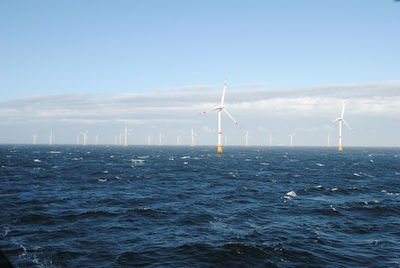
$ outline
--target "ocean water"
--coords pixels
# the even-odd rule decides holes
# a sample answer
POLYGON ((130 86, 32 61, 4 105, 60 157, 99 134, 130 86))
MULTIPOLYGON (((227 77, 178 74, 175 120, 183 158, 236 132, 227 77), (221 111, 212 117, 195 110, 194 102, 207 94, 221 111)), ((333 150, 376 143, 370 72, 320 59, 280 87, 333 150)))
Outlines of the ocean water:
POLYGON ((343 153, 338 153, 336 148, 225 147, 222 156, 216 155, 216 147, 130 146, 125 148, 114 146, 30 146, 0 145, 0 248, 16 267, 127 267, 131 266, 200 267, 400 267, 400 148, 344 148, 343 153))

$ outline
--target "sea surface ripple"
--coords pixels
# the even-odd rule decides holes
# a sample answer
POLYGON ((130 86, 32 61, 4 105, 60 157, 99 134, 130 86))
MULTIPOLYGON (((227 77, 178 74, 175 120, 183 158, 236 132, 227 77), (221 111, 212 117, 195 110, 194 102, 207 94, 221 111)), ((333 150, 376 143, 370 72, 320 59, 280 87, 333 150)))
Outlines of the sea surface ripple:
POLYGON ((54 146, 0 145, 0 247, 16 267, 124 267, 128 266, 205 267, 247 266, 252 267, 400 267, 400 148, 345 148, 344 153, 338 153, 335 148, 279 147, 225 147, 223 155, 217 155, 215 147, 153 146, 54 146))

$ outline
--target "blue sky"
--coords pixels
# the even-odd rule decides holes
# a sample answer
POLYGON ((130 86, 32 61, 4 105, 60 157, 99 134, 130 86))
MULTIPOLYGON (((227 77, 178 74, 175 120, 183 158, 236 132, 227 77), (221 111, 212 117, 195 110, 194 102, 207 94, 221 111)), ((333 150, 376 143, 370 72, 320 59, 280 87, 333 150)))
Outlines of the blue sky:
MULTIPOLYGON (((7 128, 11 110, 21 118, 24 109, 10 106, 18 100, 33 101, 32 97, 55 95, 62 99, 67 94, 78 100, 86 96, 99 106, 104 105, 103 98, 115 99, 123 94, 145 94, 150 98, 163 94, 192 91, 197 88, 203 94, 220 94, 224 77, 228 77, 229 91, 251 92, 255 90, 282 89, 282 98, 287 90, 294 89, 304 97, 321 99, 321 94, 309 89, 318 86, 334 85, 351 86, 357 90, 362 90, 358 85, 373 83, 383 83, 375 92, 359 101, 357 113, 361 116, 368 116, 361 113, 366 102, 375 98, 397 100, 399 93, 391 97, 380 93, 381 89, 387 93, 387 83, 399 80, 400 60, 399 45, 400 3, 391 0, 273 1, 92 1, 0 1, 0 86, 4 119, 0 124, 7 128)), ((332 114, 334 118, 343 100, 350 94, 335 96, 332 114)), ((20 126, 13 132, 1 135, 20 136, 15 142, 24 142, 23 132, 30 132, 20 126)), ((398 123, 395 110, 385 114, 384 120, 398 123)), ((34 120, 44 120, 42 128, 50 128, 44 124, 51 121, 40 113, 34 120)), ((73 110, 82 103, 69 102, 65 109, 73 110)), ((94 124, 98 121, 89 116, 85 118, 74 118, 94 124)), ((268 122, 263 122, 258 125, 273 125, 274 120, 271 116, 268 122)), ((256 126, 255 119, 243 118, 250 125, 256 126)), ((2 136, 0 142, 13 142, 10 137, 2 136)), ((145 115, 135 114, 138 120, 146 120, 145 115)), ((196 97, 184 95, 187 100, 196 101, 196 97)), ((133 98, 132 106, 138 105, 133 98)), ((304 144, 313 144, 305 139, 304 144)), ((209 104, 198 104, 199 108, 209 104)), ((32 107, 41 106, 35 102, 32 107)), ((75 125, 77 129, 86 127, 75 125)), ((236 104, 241 108, 239 99, 236 104)), ((198 103, 187 103, 192 106, 198 103)))

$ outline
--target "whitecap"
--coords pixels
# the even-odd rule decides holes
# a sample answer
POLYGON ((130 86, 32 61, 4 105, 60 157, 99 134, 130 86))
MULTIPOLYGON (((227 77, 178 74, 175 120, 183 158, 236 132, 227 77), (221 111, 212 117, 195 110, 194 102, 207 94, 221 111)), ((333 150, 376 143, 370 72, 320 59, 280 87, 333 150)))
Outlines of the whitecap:
POLYGON ((333 211, 337 211, 335 207, 332 206, 334 205, 330 205, 330 206, 333 211))
POLYGON ((338 188, 333 188, 330 190, 334 191, 338 191, 338 188))
POLYGON ((174 161, 175 160, 174 157, 170 157, 169 160, 170 161, 174 161))
POLYGON ((374 163, 374 160, 370 159, 369 161, 372 163, 374 163))
POLYGON ((77 157, 70 159, 74 161, 82 160, 84 158, 80 157, 76 158, 77 157))
POLYGON ((3 238, 7 236, 7 235, 10 231, 9 227, 4 227, 3 229, 4 235, 3 233, 3 238))
POLYGON ((325 164, 317 163, 316 165, 321 167, 325 166, 325 164))
POLYGON ((137 163, 142 163, 146 160, 138 159, 131 159, 130 162, 137 163))
POLYGON ((51 151, 48 153, 53 154, 59 154, 62 152, 58 151, 51 151))
POLYGON ((291 191, 285 194, 288 196, 295 197, 298 195, 293 191, 291 191))
POLYGON ((98 181, 101 182, 106 182, 107 180, 107 178, 99 178, 98 181))
POLYGON ((355 176, 361 177, 361 175, 357 173, 352 174, 355 176))
POLYGON ((266 166, 270 165, 270 164, 266 162, 263 162, 259 164, 261 165, 265 165, 266 166))
POLYGON ((185 165, 186 165, 189 163, 187 162, 182 163, 185 165))
POLYGON ((42 161, 38 159, 35 159, 32 161, 37 162, 42 162, 42 161))
POLYGON ((183 159, 188 159, 192 157, 189 156, 184 156, 179 158, 183 159))

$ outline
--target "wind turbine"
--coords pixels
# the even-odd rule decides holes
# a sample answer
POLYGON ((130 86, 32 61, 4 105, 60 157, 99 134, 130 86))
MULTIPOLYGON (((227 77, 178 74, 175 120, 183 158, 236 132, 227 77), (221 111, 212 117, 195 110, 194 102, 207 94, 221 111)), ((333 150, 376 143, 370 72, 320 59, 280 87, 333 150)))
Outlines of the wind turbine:
POLYGON ((290 136, 290 147, 293 147, 294 146, 293 141, 295 134, 294 133, 288 136, 290 136))
POLYGON ((53 138, 54 138, 53 134, 53 130, 51 129, 49 137, 49 145, 52 145, 53 143, 53 138))
POLYGON ((245 140, 245 146, 248 147, 248 137, 249 139, 248 131, 246 131, 245 140))
POLYGON ((81 145, 86 146, 87 144, 87 138, 88 130, 86 130, 86 131, 81 133, 83 137, 83 144, 81 145))
POLYGON ((191 147, 194 147, 195 145, 195 137, 198 136, 194 133, 194 129, 192 127, 191 132, 191 147))
POLYGON ((151 143, 151 138, 149 135, 147 138, 147 143, 150 147, 151 143))
POLYGON ((159 133, 159 146, 162 146, 162 138, 164 137, 160 131, 159 133))
POLYGON ((340 117, 338 117, 334 120, 329 123, 339 122, 339 149, 338 147, 339 152, 342 152, 342 121, 352 132, 353 130, 350 126, 344 119, 344 114, 346 102, 348 100, 344 100, 342 108, 342 112, 340 117))
POLYGON ((36 145, 37 143, 37 135, 35 132, 33 135, 33 144, 36 145))
POLYGON ((203 114, 208 113, 206 112, 217 111, 218 113, 218 154, 222 154, 222 111, 224 111, 228 116, 235 124, 235 125, 239 126, 238 122, 237 122, 227 110, 224 106, 224 101, 226 89, 226 84, 227 80, 225 77, 225 80, 224 87, 220 104, 215 106, 215 107, 207 111, 203 112, 203 114))
POLYGON ((327 142, 327 146, 329 149, 330 145, 330 134, 328 134, 327 142))
POLYGON ((272 144, 272 134, 270 134, 269 139, 269 145, 271 148, 272 144))
POLYGON ((99 135, 98 133, 95 137, 95 145, 98 145, 98 141, 99 135))
POLYGON ((181 144, 181 136, 177 136, 177 145, 180 146, 181 144))
POLYGON ((127 143, 127 138, 128 134, 130 137, 131 135, 128 130, 127 126, 126 125, 123 133, 124 139, 124 146, 125 148, 128 144, 127 143))

